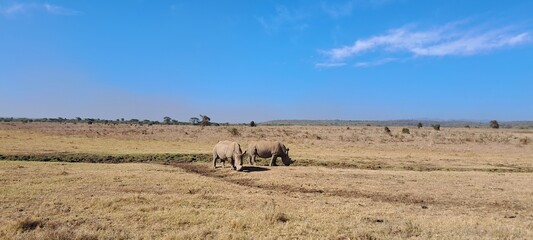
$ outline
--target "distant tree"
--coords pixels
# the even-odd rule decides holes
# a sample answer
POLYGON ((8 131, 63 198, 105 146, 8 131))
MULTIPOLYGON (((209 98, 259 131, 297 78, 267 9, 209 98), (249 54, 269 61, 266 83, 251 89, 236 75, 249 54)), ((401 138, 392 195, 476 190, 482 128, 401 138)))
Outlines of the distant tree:
POLYGON ((440 129, 440 124, 434 124, 430 125, 432 126, 434 130, 439 131, 440 129))
POLYGON ((470 128, 470 125, 466 125, 463 127, 467 128, 470 128))
POLYGON ((407 128, 403 128, 402 131, 403 134, 410 134, 410 130, 407 128))
POLYGON ((76 121, 78 121, 78 122, 83 120, 79 117, 76 117, 76 121))
POLYGON ((256 127, 256 123, 253 121, 251 121, 249 125, 251 126, 249 127, 256 127))
POLYGON ((170 124, 172 119, 170 117, 166 116, 162 119, 164 119, 164 123, 168 125, 170 124))
POLYGON ((191 117, 189 120, 190 123, 194 125, 198 125, 200 123, 200 119, 196 117, 191 117))
POLYGON ((424 125, 420 122, 418 122, 417 126, 418 128, 422 128, 423 126, 424 125))
POLYGON ((491 128, 498 129, 499 127, 499 123, 495 120, 491 120, 489 124, 491 128))
POLYGON ((210 121, 211 119, 206 115, 200 115, 201 119, 201 126, 203 127, 208 126, 210 125, 210 121))

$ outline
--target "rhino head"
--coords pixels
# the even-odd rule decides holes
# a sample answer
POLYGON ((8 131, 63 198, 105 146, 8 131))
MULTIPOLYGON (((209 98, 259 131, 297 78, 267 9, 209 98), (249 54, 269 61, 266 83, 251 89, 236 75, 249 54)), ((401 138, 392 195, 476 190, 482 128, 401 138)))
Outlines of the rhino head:
POLYGON ((235 170, 239 171, 243 171, 242 170, 243 159, 247 152, 245 150, 245 152, 241 154, 237 153, 234 155, 235 163, 235 170))
POLYGON ((282 157, 283 164, 286 166, 288 166, 293 163, 295 162, 289 157, 289 148, 286 149, 286 154, 283 156, 282 157))

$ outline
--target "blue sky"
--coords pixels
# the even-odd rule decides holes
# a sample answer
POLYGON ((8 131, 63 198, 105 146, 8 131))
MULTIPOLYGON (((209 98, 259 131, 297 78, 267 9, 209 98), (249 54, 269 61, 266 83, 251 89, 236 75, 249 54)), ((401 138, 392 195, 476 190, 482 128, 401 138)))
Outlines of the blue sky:
POLYGON ((413 0, 269 1, 88 1, 24 1, 0 0, 0 117, 64 117, 131 118, 161 120, 165 115, 183 121, 203 113, 218 122, 243 122, 279 119, 334 119, 369 120, 406 119, 533 120, 533 1, 417 1, 413 0))

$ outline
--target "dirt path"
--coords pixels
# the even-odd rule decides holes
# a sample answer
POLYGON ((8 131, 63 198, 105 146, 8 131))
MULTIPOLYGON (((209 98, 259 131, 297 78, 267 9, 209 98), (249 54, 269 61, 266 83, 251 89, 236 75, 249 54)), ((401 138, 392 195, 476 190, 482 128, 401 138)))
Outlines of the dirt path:
MULTIPOLYGON (((345 169, 340 172, 334 169, 319 167, 295 167, 287 168, 245 167, 244 173, 237 172, 225 169, 212 169, 208 164, 190 163, 181 163, 172 165, 188 172, 211 178, 224 182, 287 195, 296 194, 313 194, 333 197, 354 198, 367 198, 373 201, 395 204, 415 205, 425 209, 429 206, 474 208, 524 211, 532 208, 528 203, 527 191, 519 196, 509 188, 513 181, 501 182, 497 180, 503 175, 496 173, 482 173, 472 172, 468 173, 460 172, 440 172, 433 174, 429 172, 391 171, 380 171, 345 169), (477 178, 477 186, 467 179, 477 178), (441 185, 440 190, 431 191, 436 185, 441 185), (393 178, 408 178, 400 181, 395 182, 393 178), (329 176, 327 181, 319 181, 325 176, 329 176), (415 181, 414 185, 405 183, 410 181, 415 181), (422 178, 420 182, 411 178, 422 178), (432 181, 424 181, 427 176, 432 181), (307 179, 300 178, 303 173, 307 179), (456 186, 449 186, 452 181, 456 186), (477 193, 471 190, 477 188, 477 193), (385 174, 377 176, 380 172, 385 174), (497 179, 491 183, 492 178, 497 179), (465 178, 463 183, 461 178, 465 178)), ((522 183, 533 187, 533 174, 517 174, 516 182, 529 178, 530 180, 522 183)))

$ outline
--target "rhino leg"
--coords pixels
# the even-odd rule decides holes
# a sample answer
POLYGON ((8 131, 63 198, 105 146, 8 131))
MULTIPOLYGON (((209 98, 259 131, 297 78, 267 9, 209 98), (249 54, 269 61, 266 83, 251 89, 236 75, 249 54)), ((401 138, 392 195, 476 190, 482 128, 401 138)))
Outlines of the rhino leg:
POLYGON ((223 159, 219 160, 221 161, 222 168, 226 167, 225 166, 225 160, 223 159))
POLYGON ((270 166, 277 166, 276 161, 276 160, 278 156, 277 155, 273 155, 270 163, 270 166))
POLYGON ((255 165, 255 160, 256 156, 254 155, 252 155, 249 157, 250 165, 255 165))
POLYGON ((231 158, 230 161, 231 166, 233 170, 236 170, 235 162, 234 158, 231 158))
POLYGON ((213 153, 213 160, 212 165, 213 163, 213 168, 216 169, 216 160, 218 157, 216 153, 213 153))

